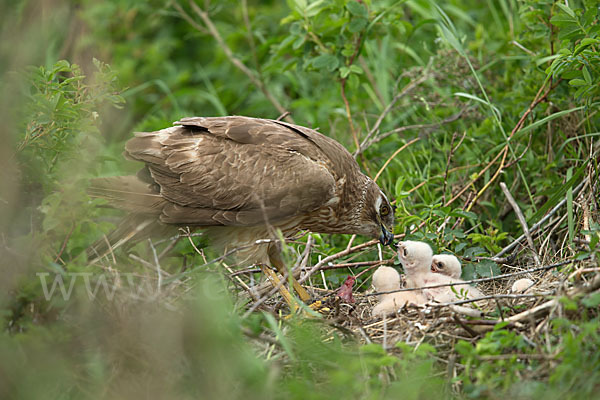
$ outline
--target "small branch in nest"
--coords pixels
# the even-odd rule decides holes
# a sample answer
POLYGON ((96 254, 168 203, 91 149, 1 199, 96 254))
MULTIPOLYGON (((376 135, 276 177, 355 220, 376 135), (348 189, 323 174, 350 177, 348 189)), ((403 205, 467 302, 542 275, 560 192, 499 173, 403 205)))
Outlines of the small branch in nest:
POLYGON ((236 284, 237 284, 245 290, 252 299, 252 300, 256 301, 259 299, 255 292, 242 280, 241 280, 227 264, 223 262, 222 264, 224 267, 230 274, 229 273, 229 278, 236 284), (235 278, 235 280, 232 279, 235 278))
POLYGON ((507 257, 494 257, 476 256, 472 257, 466 256, 462 256, 461 258, 467 261, 480 261, 485 260, 492 261, 499 264, 509 264, 513 262, 515 257, 511 256, 507 257))
POLYGON ((241 330, 244 335, 250 338, 264 341, 271 345, 275 345, 279 347, 281 347, 281 343, 275 338, 268 336, 264 334, 256 334, 246 327, 242 327, 241 330))
MULTIPOLYGON (((540 305, 520 313, 507 318, 504 321, 512 323, 533 319, 534 320, 549 313, 553 309, 558 306, 560 302, 558 298, 554 298, 540 305)), ((571 297, 592 292, 600 288, 600 275, 597 275, 589 284, 583 285, 569 290, 566 294, 567 297, 571 297)))
POLYGON ((472 337, 476 337, 480 335, 480 334, 468 325, 466 324, 455 314, 454 316, 453 314, 453 320, 459 324, 463 329, 469 333, 472 337))
POLYGON ((319 262, 312 267, 306 274, 306 275, 299 280, 299 283, 302 283, 308 279, 312 275, 331 262, 337 259, 379 243, 379 239, 374 239, 374 240, 351 247, 339 252, 324 258, 319 262))
POLYGON ((438 306, 453 306, 471 303, 476 302, 483 300, 511 299, 530 298, 543 297, 554 293, 548 292, 549 293, 527 294, 499 294, 480 297, 470 299, 466 299, 453 302, 443 303, 439 303, 438 306))
POLYGON ((482 361, 510 360, 514 359, 533 360, 552 360, 556 359, 556 355, 536 354, 529 354, 515 353, 513 354, 489 355, 478 355, 477 358, 482 361))
POLYGON ((372 261, 368 261, 348 263, 343 263, 332 265, 324 266, 319 270, 327 270, 336 269, 349 268, 364 267, 362 266, 372 267, 391 264, 395 261, 393 257, 392 259, 372 261))
MULTIPOLYGON (((334 264, 321 267, 320 271, 330 270, 337 269, 354 268, 361 267, 371 267, 391 264, 395 261, 393 257, 392 259, 372 261, 366 261, 347 263, 334 264)), ((255 273, 262 271, 258 268, 251 268, 247 269, 233 272, 230 276, 234 276, 255 273)), ((302 270, 306 270, 306 268, 302 266, 302 270)))
POLYGON ((483 317, 484 313, 482 311, 475 309, 466 307, 462 307, 458 305, 453 305, 449 306, 450 310, 458 314, 462 314, 470 317, 479 318, 483 317))
POLYGON ((312 235, 308 235, 304 251, 303 252, 297 265, 292 268, 293 277, 297 279, 302 271, 305 270, 307 265, 310 258, 311 249, 314 242, 312 235))
MULTIPOLYGON (((268 299, 273 295, 278 292, 281 287, 288 281, 289 271, 286 271, 283 275, 281 280, 275 284, 271 290, 256 301, 246 312, 241 319, 245 319, 257 309, 261 305, 268 299)), ((265 268, 269 268, 268 266, 265 268)))
POLYGON ((500 182, 500 186, 506 197, 509 203, 515 212, 523 230, 523 233, 527 239, 530 248, 533 254, 534 260, 536 265, 540 266, 541 264, 538 253, 528 228, 527 223, 523 214, 520 208, 508 189, 504 182, 500 182))
POLYGON ((546 315, 552 309, 558 305, 558 299, 552 299, 542 304, 530 309, 520 313, 512 316, 505 319, 505 321, 510 322, 519 322, 523 320, 531 319, 535 319, 543 315, 546 315))
MULTIPOLYGON (((156 266, 149 262, 139 257, 134 254, 129 254, 128 257, 138 262, 144 266, 145 267, 153 271, 156 271, 156 266)), ((168 272, 164 271, 160 271, 163 275, 170 276, 168 272)))

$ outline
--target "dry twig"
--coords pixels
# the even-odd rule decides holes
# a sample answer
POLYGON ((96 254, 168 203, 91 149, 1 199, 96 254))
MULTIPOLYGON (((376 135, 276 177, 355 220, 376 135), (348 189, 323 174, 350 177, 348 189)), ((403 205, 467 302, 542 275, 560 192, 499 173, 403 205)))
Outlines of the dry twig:
POLYGON ((527 239, 530 248, 533 254, 534 260, 536 265, 539 266, 541 265, 538 253, 528 228, 527 223, 523 214, 520 208, 511 194, 504 182, 500 182, 500 186, 506 197, 509 203, 515 212, 523 230, 523 233, 527 239))
MULTIPOLYGON (((219 46, 233 65, 246 75, 250 80, 265 96, 277 110, 281 114, 286 113, 286 110, 282 105, 273 95, 268 89, 264 82, 240 60, 235 56, 230 48, 225 42, 214 24, 207 13, 198 6, 193 0, 188 3, 194 11, 202 20, 211 36, 218 42, 219 46)), ((178 3, 174 1, 173 5, 182 17, 192 25, 196 29, 205 33, 205 30, 200 28, 178 3)), ((289 115, 285 117, 286 122, 294 123, 294 121, 289 115)))

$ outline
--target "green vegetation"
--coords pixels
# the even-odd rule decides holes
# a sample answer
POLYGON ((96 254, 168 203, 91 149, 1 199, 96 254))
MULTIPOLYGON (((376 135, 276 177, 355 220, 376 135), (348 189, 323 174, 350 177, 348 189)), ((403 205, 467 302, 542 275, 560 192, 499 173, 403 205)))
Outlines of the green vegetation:
MULTIPOLYGON (((420 398, 444 397, 495 398, 589 398, 600 389, 598 258, 600 234, 600 132, 600 11, 596 0, 403 1, 330 0, 162 2, 110 1, 22 1, 0 4, 0 131, 5 144, 0 147, 0 318, 0 398, 420 398), (408 325, 368 327, 368 300, 360 300, 353 312, 341 306, 335 316, 282 318, 287 311, 274 297, 253 313, 240 285, 259 279, 261 274, 232 275, 206 246, 204 237, 158 238, 115 251, 106 262, 90 264, 84 249, 115 227, 122 214, 85 194, 89 178, 134 173, 140 167, 120 155, 132 131, 162 129, 183 116, 244 115, 274 119, 286 113, 295 123, 315 128, 341 142, 397 204, 395 235, 429 242, 436 252, 449 251, 463 259, 463 279, 484 278, 535 267, 534 252, 544 265, 573 260, 534 276, 543 299, 499 299, 488 321, 499 321, 556 299, 546 310, 527 319, 496 323, 481 332, 451 317, 436 326, 431 316, 408 314, 408 325), (526 241, 502 254, 503 260, 491 259, 524 232, 500 185, 505 182, 532 232, 533 250, 526 241)), ((284 255, 289 266, 300 262, 308 245, 308 268, 331 256, 331 263, 355 263, 379 260, 378 247, 370 246, 339 254, 349 246, 349 236, 313 234, 287 244, 284 255)), ((349 274, 358 274, 365 265, 328 269, 311 277, 314 288, 336 289, 349 274)), ((368 289, 370 272, 357 277, 355 297, 368 289)), ((507 293, 506 280, 484 287, 489 294, 507 293)), ((394 259, 393 249, 382 249, 382 259, 394 259)), ((368 241, 357 236, 352 246, 368 241)))

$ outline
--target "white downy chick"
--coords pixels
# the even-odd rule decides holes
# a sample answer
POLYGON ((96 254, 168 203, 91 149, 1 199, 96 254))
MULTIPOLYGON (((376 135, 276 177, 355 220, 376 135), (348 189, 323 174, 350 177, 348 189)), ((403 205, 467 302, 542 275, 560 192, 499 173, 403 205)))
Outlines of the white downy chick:
POLYGON ((432 249, 427 243, 415 241, 403 241, 398 243, 398 259, 402 264, 405 272, 407 287, 410 288, 414 288, 424 286, 423 282, 427 275, 431 274, 431 268, 433 253, 432 249))
MULTIPOLYGON (((419 304, 423 304, 426 300, 420 293, 412 292, 397 292, 378 295, 379 303, 372 309, 372 316, 381 317, 394 314, 399 309, 403 307, 408 303, 419 304)), ((382 266, 376 270, 372 277, 372 285, 377 292, 383 292, 395 290, 401 287, 399 274, 394 268, 382 266)))
MULTIPOLYGON (((372 276, 372 284, 374 288, 377 292, 385 292, 400 289, 401 285, 399 273, 393 268, 384 266, 380 266, 375 272, 372 276)), ((385 295, 385 294, 381 295, 378 295, 378 300, 381 301, 385 295)))
MULTIPOLYGON (((423 293, 426 298, 442 303, 458 301, 458 300, 479 298, 484 296, 484 294, 474 287, 467 284, 462 285, 446 286, 437 288, 423 289, 423 293)), ((459 283, 464 282, 460 279, 456 279, 446 275, 431 272, 424 280, 424 286, 429 286, 453 283, 459 283)))
POLYGON ((462 272, 461 264, 457 257, 453 255, 449 254, 439 254, 433 256, 432 261, 431 270, 434 272, 449 276, 450 277, 456 279, 460 279, 462 272))
MULTIPOLYGON (((420 287, 463 282, 462 280, 438 273, 431 272, 431 267, 433 260, 433 253, 430 246, 424 242, 407 241, 398 243, 398 258, 404 267, 406 275, 407 287, 420 287)), ((466 298, 470 299, 485 296, 479 290, 469 285, 465 284, 464 285, 446 286, 435 288, 422 290, 423 296, 429 300, 433 300, 441 303, 446 302, 452 302, 466 298)))
POLYGON ((384 295, 383 299, 373 308, 372 315, 376 317, 381 317, 395 314, 398 310, 408 304, 425 304, 427 300, 417 291, 413 291, 409 292, 397 292, 384 295))
POLYGON ((516 293, 525 293, 529 292, 529 290, 534 284, 534 282, 530 279, 526 278, 522 278, 514 282, 511 288, 511 292, 516 293))

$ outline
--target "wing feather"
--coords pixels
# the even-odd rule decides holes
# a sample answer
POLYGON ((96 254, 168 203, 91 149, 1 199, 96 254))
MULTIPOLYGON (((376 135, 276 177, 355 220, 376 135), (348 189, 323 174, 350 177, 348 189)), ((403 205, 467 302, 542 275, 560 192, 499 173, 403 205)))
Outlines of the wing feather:
POLYGON ((152 178, 160 188, 160 194, 170 203, 162 209, 161 221, 169 223, 205 225, 229 225, 244 226, 277 221, 316 210, 334 196, 338 171, 332 170, 328 156, 309 134, 323 136, 319 133, 306 129, 299 133, 295 130, 273 121, 241 117, 222 118, 195 118, 178 121, 181 125, 155 132, 138 134, 125 145, 128 157, 145 162, 152 178))

